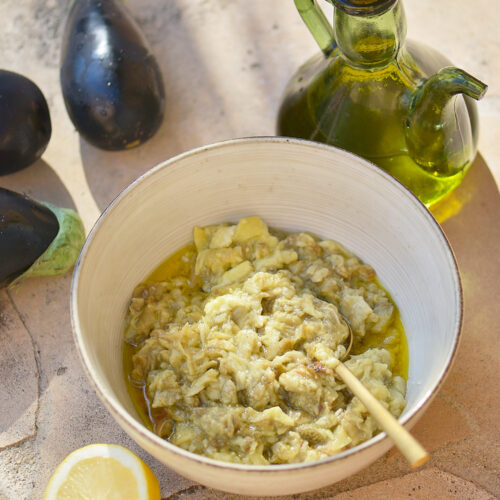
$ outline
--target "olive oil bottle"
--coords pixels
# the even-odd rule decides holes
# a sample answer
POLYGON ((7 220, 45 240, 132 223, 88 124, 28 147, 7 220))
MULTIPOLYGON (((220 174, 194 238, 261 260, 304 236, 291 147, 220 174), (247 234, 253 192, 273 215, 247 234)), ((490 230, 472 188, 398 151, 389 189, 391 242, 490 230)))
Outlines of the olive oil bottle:
POLYGON ((451 67, 451 63, 435 50, 414 42, 405 42, 406 26, 404 11, 400 0, 331 0, 335 6, 333 28, 328 22, 314 0, 295 0, 299 12, 318 43, 322 51, 303 65, 288 84, 279 111, 277 129, 279 135, 305 138, 334 145, 359 155, 374 163, 395 177, 419 197, 429 207, 458 186, 472 163, 477 151, 477 110, 473 99, 480 99, 486 91, 486 85, 462 70, 451 67))

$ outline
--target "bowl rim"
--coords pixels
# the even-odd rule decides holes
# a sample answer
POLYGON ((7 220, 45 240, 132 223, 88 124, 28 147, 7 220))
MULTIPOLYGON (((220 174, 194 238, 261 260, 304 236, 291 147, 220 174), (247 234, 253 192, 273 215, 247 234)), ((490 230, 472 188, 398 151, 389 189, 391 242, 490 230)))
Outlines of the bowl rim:
POLYGON ((122 190, 109 204, 96 220, 85 241, 74 268, 70 294, 70 313, 73 336, 77 352, 86 375, 99 398, 123 430, 128 434, 130 428, 155 447, 159 447, 184 459, 193 460, 202 465, 223 469, 236 470, 254 473, 267 473, 309 469, 345 460, 360 452, 373 447, 380 442, 391 440, 384 430, 363 443, 321 460, 288 464, 257 465, 226 462, 195 454, 175 445, 153 433, 141 422, 137 420, 120 404, 116 404, 107 397, 106 392, 98 381, 92 376, 91 363, 84 347, 82 332, 78 315, 78 291, 81 271, 91 244, 104 220, 115 210, 123 199, 140 184, 159 171, 173 166, 186 157, 197 156, 208 151, 226 148, 234 145, 251 143, 258 144, 266 143, 295 144, 328 151, 340 151, 372 171, 394 185, 408 197, 415 207, 428 221, 434 228, 449 256, 450 270, 456 283, 457 315, 454 330, 454 339, 453 346, 436 382, 420 399, 413 410, 397 420, 402 424, 411 427, 415 420, 430 403, 442 387, 453 365, 462 336, 463 316, 463 289, 456 257, 448 239, 440 225, 424 204, 407 188, 398 180, 371 162, 351 152, 326 144, 304 139, 276 136, 251 136, 220 141, 188 150, 164 160, 142 174, 122 190))

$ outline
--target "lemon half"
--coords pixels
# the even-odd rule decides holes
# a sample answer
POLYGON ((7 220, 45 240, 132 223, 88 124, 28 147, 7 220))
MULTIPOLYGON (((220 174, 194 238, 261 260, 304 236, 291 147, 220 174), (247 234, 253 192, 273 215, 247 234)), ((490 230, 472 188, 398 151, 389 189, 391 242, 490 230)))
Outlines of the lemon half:
POLYGON ((76 450, 67 456, 58 467, 52 476, 47 486, 43 499, 48 500, 160 500, 161 496, 158 480, 152 471, 142 460, 129 450, 119 445, 105 444, 92 444, 76 450))

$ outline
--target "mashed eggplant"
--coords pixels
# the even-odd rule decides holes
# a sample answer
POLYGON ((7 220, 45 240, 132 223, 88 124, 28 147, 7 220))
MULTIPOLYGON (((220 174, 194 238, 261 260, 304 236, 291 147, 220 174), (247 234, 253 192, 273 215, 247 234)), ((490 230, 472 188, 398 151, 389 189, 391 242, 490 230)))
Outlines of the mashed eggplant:
MULTIPOLYGON (((321 360, 344 357, 349 333, 344 318, 349 321, 358 343, 373 335, 388 338, 395 335, 397 311, 384 289, 378 285, 374 271, 338 243, 328 240, 322 241, 307 233, 288 234, 272 233, 259 217, 247 217, 234 224, 223 224, 194 229, 194 244, 182 251, 179 275, 163 281, 148 281, 135 289, 126 320, 125 342, 134 348, 127 376, 134 385, 142 389, 156 433, 186 450, 224 461, 252 464, 292 463, 322 459, 367 440, 380 430, 363 405, 321 360)), ((391 371, 394 362, 388 349, 377 347, 349 357, 344 363, 395 417, 399 416, 405 405, 405 380, 391 371)))

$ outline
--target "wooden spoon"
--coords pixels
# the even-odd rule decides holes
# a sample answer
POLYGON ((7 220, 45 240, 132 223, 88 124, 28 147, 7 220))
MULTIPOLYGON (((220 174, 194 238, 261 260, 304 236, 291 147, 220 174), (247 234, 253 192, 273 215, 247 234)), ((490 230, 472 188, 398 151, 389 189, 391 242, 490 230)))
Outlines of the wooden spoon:
MULTIPOLYGON (((370 392, 350 370, 343 364, 341 360, 336 359, 329 365, 343 381, 353 394, 360 400, 380 426, 392 439, 397 447, 410 463, 412 467, 418 467, 424 464, 429 458, 429 454, 418 442, 397 420, 370 392)), ((343 359, 347 357, 351 349, 353 341, 353 332, 348 322, 346 321, 350 337, 349 345, 343 359)))

